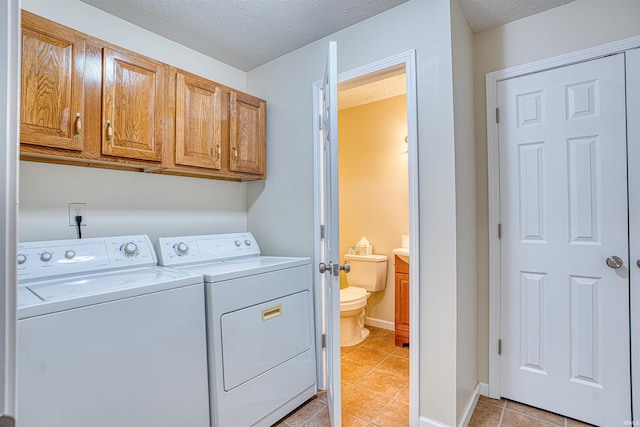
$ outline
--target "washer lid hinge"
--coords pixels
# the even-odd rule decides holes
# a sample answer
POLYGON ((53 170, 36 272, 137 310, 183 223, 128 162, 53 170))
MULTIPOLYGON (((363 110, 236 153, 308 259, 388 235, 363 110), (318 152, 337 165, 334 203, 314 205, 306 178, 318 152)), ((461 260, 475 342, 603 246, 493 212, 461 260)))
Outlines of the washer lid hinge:
POLYGON ((322 334, 321 345, 322 348, 326 348, 326 334, 322 334))
POLYGON ((496 122, 496 123, 500 123, 500 121, 499 108, 496 108, 495 112, 496 118, 495 116, 496 122))
POLYGON ((498 341, 498 354, 501 355, 502 353, 502 341, 500 338, 498 341))
POLYGON ((325 227, 326 226, 322 225, 320 227, 320 238, 323 239, 325 238, 325 227))

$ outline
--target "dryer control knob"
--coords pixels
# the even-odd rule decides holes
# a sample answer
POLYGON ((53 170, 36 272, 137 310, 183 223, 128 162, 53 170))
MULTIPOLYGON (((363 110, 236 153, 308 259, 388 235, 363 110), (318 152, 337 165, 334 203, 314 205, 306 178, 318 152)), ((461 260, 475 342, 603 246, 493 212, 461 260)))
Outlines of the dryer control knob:
POLYGON ((236 247, 240 247, 241 245, 241 244, 240 240, 237 240, 234 242, 236 247))
POLYGON ((133 242, 129 242, 124 245, 123 244, 122 251, 125 255, 130 257, 133 256, 137 255, 138 251, 137 245, 133 242))
POLYGON ((44 251, 40 256, 40 260, 44 262, 49 262, 52 258, 52 254, 49 252, 44 251))
POLYGON ((182 242, 180 242, 174 246, 175 250, 178 255, 184 255, 188 252, 189 248, 189 247, 186 243, 182 242))
POLYGON ((248 239, 247 238, 244 242, 246 246, 251 246, 251 241, 248 239))
POLYGON ((70 260, 74 258, 76 254, 75 251, 71 250, 67 250, 65 253, 65 258, 70 260))
POLYGON ((18 254, 17 257, 17 261, 18 265, 24 264, 26 262, 27 258, 24 254, 18 254))

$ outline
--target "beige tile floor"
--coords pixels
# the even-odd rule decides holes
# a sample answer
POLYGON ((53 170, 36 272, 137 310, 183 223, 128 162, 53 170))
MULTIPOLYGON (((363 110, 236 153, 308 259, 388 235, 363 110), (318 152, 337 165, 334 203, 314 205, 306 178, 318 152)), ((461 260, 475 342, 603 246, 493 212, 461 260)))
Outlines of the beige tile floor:
MULTIPOLYGON (((394 331, 367 326, 371 333, 364 342, 356 346, 341 348, 342 390, 342 411, 343 426, 366 427, 407 427, 409 423, 408 415, 409 405, 409 349, 394 346, 394 331)), ((477 404, 468 426, 473 427, 584 427, 590 425, 512 401, 491 399, 481 396, 477 404)), ((325 393, 319 393, 318 397, 311 399, 277 424, 278 427, 330 427, 325 393)))
POLYGON ((566 427, 584 427, 590 425, 553 413, 548 412, 512 401, 503 399, 497 400, 480 396, 479 400, 468 425, 470 427, 551 427, 559 426, 566 427))
MULTIPOLYGON (((343 426, 383 427, 408 427, 409 393, 409 349, 394 346, 394 332, 374 327, 366 326, 371 332, 369 337, 359 345, 341 348, 342 404, 343 426)), ((330 426, 325 394, 321 393, 318 397, 309 401, 278 423, 278 427, 295 427, 330 426)))

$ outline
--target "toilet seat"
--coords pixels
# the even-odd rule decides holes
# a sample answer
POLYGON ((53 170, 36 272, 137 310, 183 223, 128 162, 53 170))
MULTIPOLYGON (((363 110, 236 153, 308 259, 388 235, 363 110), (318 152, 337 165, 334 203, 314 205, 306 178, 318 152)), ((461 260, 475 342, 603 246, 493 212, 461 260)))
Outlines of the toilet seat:
POLYGON ((367 291, 363 288, 353 286, 349 286, 340 290, 340 311, 347 311, 357 309, 362 307, 366 305, 367 297, 367 291))

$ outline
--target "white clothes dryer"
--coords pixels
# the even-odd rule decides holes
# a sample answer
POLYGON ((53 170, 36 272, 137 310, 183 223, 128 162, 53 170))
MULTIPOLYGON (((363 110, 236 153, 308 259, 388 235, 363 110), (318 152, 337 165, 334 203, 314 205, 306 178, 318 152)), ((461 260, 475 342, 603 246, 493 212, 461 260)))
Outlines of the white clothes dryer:
POLYGON ((154 248, 146 235, 19 243, 18 248, 18 294, 17 421, 21 427, 144 427, 209 426, 204 291, 201 275, 158 267, 154 248))
POLYGON ((261 256, 258 244, 249 232, 216 235, 160 238, 156 244, 160 264, 204 275, 206 297, 211 419, 213 427, 246 426, 270 426, 317 393, 311 264, 309 258, 261 256))

